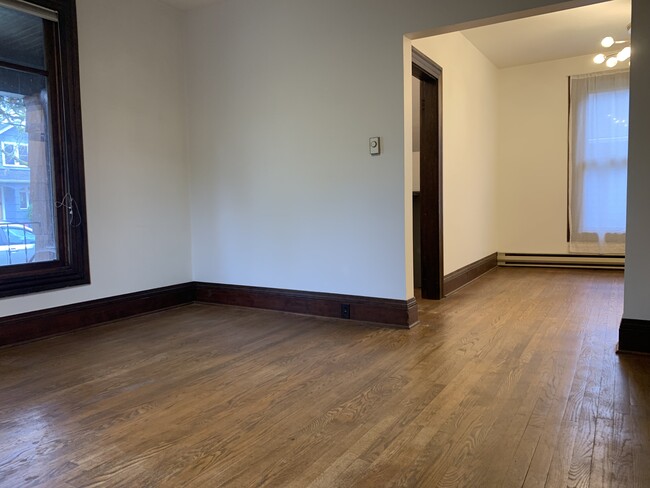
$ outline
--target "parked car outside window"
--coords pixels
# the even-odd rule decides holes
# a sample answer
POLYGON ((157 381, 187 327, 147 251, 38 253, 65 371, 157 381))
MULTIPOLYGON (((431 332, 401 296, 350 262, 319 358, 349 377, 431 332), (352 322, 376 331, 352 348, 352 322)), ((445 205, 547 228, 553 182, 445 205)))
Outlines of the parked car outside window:
POLYGON ((35 236, 32 229, 24 224, 10 223, 4 223, 0 222, 0 266, 4 266, 18 264, 25 264, 31 262, 35 254, 35 236))

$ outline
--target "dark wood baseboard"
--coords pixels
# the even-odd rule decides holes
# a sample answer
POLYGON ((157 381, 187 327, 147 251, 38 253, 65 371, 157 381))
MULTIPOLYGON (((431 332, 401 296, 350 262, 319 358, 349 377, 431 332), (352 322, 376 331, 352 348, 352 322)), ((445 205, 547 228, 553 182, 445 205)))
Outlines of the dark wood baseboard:
POLYGON ((348 315, 351 320, 372 322, 399 328, 409 328, 418 323, 418 310, 416 300, 395 300, 321 293, 206 283, 191 282, 171 286, 20 314, 0 318, 0 346, 36 340, 116 320, 197 302, 214 303, 259 308, 320 316, 342 318, 343 306, 348 306, 348 315))
POLYGON ((625 352, 636 353, 650 353, 650 320, 645 320, 629 319, 623 318, 620 325, 619 332, 618 352, 625 353, 625 352))
POLYGON ((415 299, 403 300, 385 299, 313 292, 255 287, 207 283, 196 283, 196 301, 200 302, 249 307, 319 316, 339 318, 348 318, 352 320, 371 322, 401 328, 410 328, 418 322, 417 304, 415 299), (342 309, 347 306, 347 313, 342 309))
POLYGON ((194 285, 189 283, 116 296, 5 317, 0 317, 0 346, 33 340, 60 334, 96 325, 103 323, 191 303, 194 298, 194 285))
POLYGON ((443 282, 444 295, 447 295, 457 290, 492 269, 497 267, 497 258, 498 254, 496 252, 488 256, 461 268, 445 276, 443 282))

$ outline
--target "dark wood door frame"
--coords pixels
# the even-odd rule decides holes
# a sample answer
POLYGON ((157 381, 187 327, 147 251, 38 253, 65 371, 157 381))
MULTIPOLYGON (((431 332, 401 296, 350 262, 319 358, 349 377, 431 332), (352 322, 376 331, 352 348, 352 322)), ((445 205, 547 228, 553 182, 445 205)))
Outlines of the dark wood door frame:
POLYGON ((431 299, 441 299, 443 295, 443 229, 442 196, 442 68, 416 49, 412 47, 412 75, 421 81, 420 119, 420 205, 422 298, 431 299))

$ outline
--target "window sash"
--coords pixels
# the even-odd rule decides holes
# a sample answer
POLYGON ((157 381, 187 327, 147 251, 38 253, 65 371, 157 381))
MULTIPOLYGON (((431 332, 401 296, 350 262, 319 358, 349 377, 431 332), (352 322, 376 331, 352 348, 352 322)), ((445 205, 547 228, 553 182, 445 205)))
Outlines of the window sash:
POLYGON ((58 22, 58 14, 57 12, 35 4, 20 0, 0 0, 0 6, 5 7, 42 18, 54 22, 58 22))

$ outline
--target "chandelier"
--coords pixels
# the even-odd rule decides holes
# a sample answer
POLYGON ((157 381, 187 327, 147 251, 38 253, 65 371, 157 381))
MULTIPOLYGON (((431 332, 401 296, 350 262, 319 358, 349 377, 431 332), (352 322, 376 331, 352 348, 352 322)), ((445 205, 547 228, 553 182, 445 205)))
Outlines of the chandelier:
MULTIPOLYGON (((609 68, 613 68, 617 66, 619 62, 624 62, 630 59, 631 55, 631 48, 629 40, 615 40, 612 36, 607 36, 601 40, 601 46, 607 49, 612 49, 610 52, 600 53, 593 58, 594 63, 599 64, 599 65, 604 63, 609 68)), ((628 24, 627 29, 629 34, 631 31, 631 25, 628 24)))

